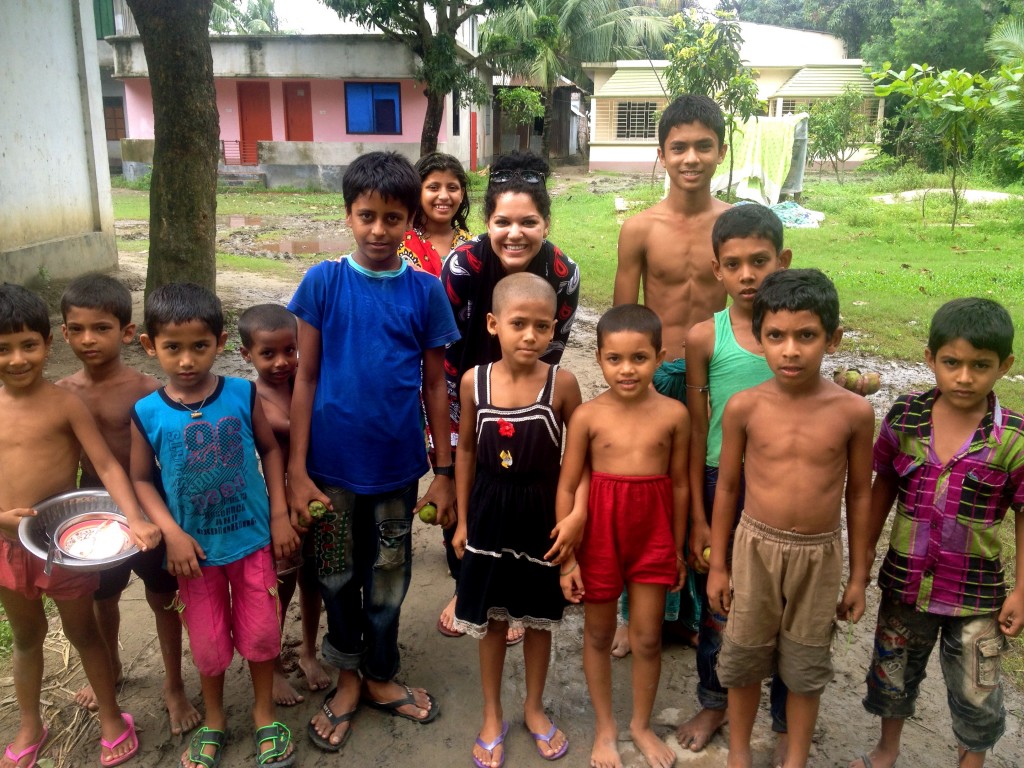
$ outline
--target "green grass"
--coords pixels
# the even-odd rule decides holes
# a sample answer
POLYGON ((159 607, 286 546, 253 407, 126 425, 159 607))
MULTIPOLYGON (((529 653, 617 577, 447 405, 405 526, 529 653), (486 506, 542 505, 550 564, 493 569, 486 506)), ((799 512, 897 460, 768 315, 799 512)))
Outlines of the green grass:
POLYGON ((292 275, 299 277, 300 273, 297 268, 295 260, 280 260, 251 256, 246 256, 217 252, 216 261, 218 268, 244 272, 253 272, 283 276, 292 275))
POLYGON ((148 251, 149 247, 149 239, 134 239, 116 238, 116 244, 118 251, 131 252, 139 252, 148 251))

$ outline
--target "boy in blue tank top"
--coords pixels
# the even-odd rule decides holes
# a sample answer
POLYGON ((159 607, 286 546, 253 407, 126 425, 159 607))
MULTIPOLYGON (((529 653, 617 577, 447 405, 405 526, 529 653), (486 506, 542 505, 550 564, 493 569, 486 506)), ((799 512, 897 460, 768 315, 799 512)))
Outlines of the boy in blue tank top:
POLYGON ((140 340, 149 355, 157 358, 167 377, 167 385, 137 402, 132 416, 131 477, 144 512, 161 528, 167 547, 167 570, 178 579, 178 602, 200 676, 206 713, 204 725, 194 733, 180 763, 185 768, 201 768, 219 763, 225 743, 226 717, 223 700, 224 676, 236 649, 248 662, 253 684, 252 710, 258 763, 265 768, 288 768, 296 759, 288 728, 276 720, 273 696, 273 674, 280 647, 279 604, 274 560, 287 558, 298 546, 298 537, 290 523, 285 495, 283 457, 251 381, 215 375, 211 369, 226 340, 221 302, 210 291, 193 284, 169 284, 154 290, 145 303, 145 328, 140 340))
MULTIPOLYGON (((695 752, 703 749, 726 718, 727 692, 717 679, 716 664, 726 617, 714 614, 707 603, 706 576, 709 566, 707 551, 710 541, 710 525, 722 439, 722 414, 731 395, 773 378, 760 344, 752 332, 753 299, 765 276, 789 267, 793 253, 783 247, 783 225, 769 208, 754 204, 734 207, 721 214, 712 229, 713 271, 731 299, 730 306, 690 329, 686 345, 687 386, 691 389, 687 404, 691 420, 689 555, 702 599, 702 621, 698 636, 697 659, 699 713, 678 727, 679 744, 695 752)), ((771 690, 772 729, 781 735, 778 751, 784 751, 786 690, 780 679, 774 677, 771 690)))
POLYGON ((322 750, 338 752, 351 734, 351 720, 360 702, 423 725, 439 715, 439 705, 427 691, 396 682, 400 661, 398 638, 400 609, 411 580, 411 534, 413 513, 430 501, 436 506, 438 523, 449 526, 454 512, 454 468, 449 441, 437 441, 433 481, 422 499, 416 500, 418 480, 429 468, 422 432, 420 390, 432 434, 443 434, 449 429, 449 406, 443 365, 446 345, 459 338, 452 310, 440 282, 428 273, 412 269, 397 253, 420 199, 421 180, 407 159, 393 152, 372 152, 359 157, 346 170, 342 183, 347 225, 351 228, 357 247, 348 257, 315 265, 306 274, 287 308, 298 318, 299 365, 291 401, 288 476, 289 502, 295 524, 311 529, 328 626, 320 651, 326 661, 339 669, 338 682, 306 729, 311 741, 322 750), (314 521, 308 512, 314 500, 326 505, 329 511, 314 521))

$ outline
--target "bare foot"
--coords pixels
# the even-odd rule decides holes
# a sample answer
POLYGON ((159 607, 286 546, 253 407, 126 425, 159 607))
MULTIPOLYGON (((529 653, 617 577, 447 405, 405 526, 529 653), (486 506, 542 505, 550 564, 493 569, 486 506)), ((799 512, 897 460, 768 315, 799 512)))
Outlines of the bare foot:
POLYGON ((186 696, 183 687, 171 689, 165 686, 164 691, 164 698, 172 734, 177 736, 192 730, 202 722, 202 717, 186 696))
POLYGON ((623 658, 631 653, 631 651, 628 634, 628 623, 617 627, 611 647, 611 656, 618 658, 623 658))
MULTIPOLYGON (((77 691, 74 697, 75 703, 91 712, 98 712, 98 702, 91 684, 87 684, 77 691)), ((115 669, 115 685, 120 686, 124 683, 123 669, 122 665, 118 663, 115 669)))
POLYGON ((439 617, 438 622, 438 629, 445 635, 451 637, 461 636, 462 633, 455 629, 454 625, 455 615, 455 607, 457 598, 457 594, 452 596, 451 600, 446 604, 439 617))
POLYGON ((473 747, 472 753, 476 762, 491 768, 497 768, 504 763, 504 739, 508 730, 508 722, 485 722, 473 747))
POLYGON ((788 748, 789 744, 788 733, 778 733, 775 747, 773 755, 773 761, 772 765, 776 768, 783 768, 788 754, 788 748))
POLYGON ((273 676, 273 700, 275 704, 282 706, 292 706, 305 701, 304 696, 297 692, 283 672, 275 668, 273 676))
POLYGON ((863 754, 849 764, 849 768, 893 768, 899 755, 898 751, 894 753, 888 752, 877 746, 869 753, 863 754))
POLYGON ((669 768, 676 762, 676 753, 649 728, 631 728, 631 734, 634 744, 638 748, 652 768, 669 768))
POLYGON ((617 733, 614 728, 607 732, 598 731, 595 735, 590 764, 592 768, 622 768, 621 758, 617 748, 617 733))
POLYGON ((727 722, 727 712, 724 708, 720 710, 710 709, 702 709, 691 719, 679 725, 677 732, 677 739, 682 747, 693 752, 701 752, 711 740, 720 727, 727 722))
POLYGON ((506 636, 506 646, 516 645, 524 639, 525 635, 525 629, 522 627, 517 627, 509 626, 506 636))
POLYGON ((308 689, 312 691, 325 690, 331 685, 331 678, 318 660, 314 651, 310 654, 301 653, 298 662, 299 667, 306 679, 308 689))

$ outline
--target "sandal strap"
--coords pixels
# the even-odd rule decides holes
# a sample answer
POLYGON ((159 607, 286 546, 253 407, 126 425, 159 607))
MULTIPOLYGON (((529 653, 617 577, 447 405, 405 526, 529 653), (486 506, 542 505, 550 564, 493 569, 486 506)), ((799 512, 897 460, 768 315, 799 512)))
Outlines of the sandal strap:
POLYGON ((217 758, 220 751, 225 745, 226 735, 224 731, 213 729, 204 726, 194 732, 189 743, 189 760, 194 763, 198 763, 208 768, 214 768, 218 762, 217 758), (216 746, 217 752, 213 755, 207 755, 202 750, 209 745, 216 746))
POLYGON ((287 726, 275 720, 272 724, 257 729, 256 734, 258 761, 260 765, 284 756, 291 741, 291 733, 287 726), (266 741, 273 741, 273 747, 265 751, 259 751, 259 747, 266 741))

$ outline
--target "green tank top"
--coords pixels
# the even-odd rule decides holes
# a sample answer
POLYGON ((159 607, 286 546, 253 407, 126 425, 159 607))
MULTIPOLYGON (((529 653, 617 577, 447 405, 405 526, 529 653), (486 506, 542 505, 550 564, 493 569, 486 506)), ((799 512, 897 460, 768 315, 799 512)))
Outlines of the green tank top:
POLYGON ((757 385, 771 378, 772 373, 764 357, 746 350, 738 344, 732 331, 728 308, 715 314, 715 340, 714 349, 708 365, 709 407, 709 427, 707 445, 706 466, 719 466, 722 443, 722 417, 726 404, 733 394, 757 385))

